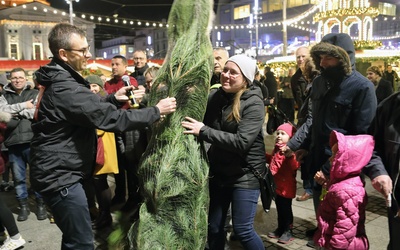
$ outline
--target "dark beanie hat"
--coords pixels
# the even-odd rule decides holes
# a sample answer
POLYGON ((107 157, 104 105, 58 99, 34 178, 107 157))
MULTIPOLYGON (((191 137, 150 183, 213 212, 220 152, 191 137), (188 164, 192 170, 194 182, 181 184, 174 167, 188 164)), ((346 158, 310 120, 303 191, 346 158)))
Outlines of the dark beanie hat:
POLYGON ((104 88, 104 84, 101 78, 97 75, 90 75, 86 77, 86 79, 89 83, 93 84, 97 84, 98 85, 102 88, 104 88))

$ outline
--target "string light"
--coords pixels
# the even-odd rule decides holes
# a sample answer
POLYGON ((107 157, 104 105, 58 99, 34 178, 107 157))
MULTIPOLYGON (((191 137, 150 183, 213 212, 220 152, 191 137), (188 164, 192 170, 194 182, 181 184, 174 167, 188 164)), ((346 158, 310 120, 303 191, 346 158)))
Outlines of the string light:
POLYGON ((351 8, 345 9, 341 8, 318 13, 314 15, 314 22, 317 22, 323 19, 341 16, 347 16, 354 15, 352 16, 365 15, 375 17, 380 14, 379 13, 379 9, 373 7, 369 7, 367 8, 351 8))
MULTIPOLYGON (((310 16, 323 6, 324 6, 327 0, 321 0, 316 4, 297 16, 286 20, 286 24, 291 27, 309 32, 317 33, 317 31, 310 27, 305 27, 304 24, 311 25, 316 25, 317 21, 324 17, 357 14, 367 14, 375 17, 374 21, 389 21, 388 17, 376 17, 379 13, 378 8, 368 7, 342 9, 327 11, 314 14, 314 22, 304 21, 304 19, 310 16)), ((220 30, 228 30, 251 29, 255 28, 255 25, 231 24, 224 24, 222 25, 215 25, 209 29, 220 30)), ((89 17, 90 20, 96 20, 99 22, 111 22, 111 18, 92 14, 76 12, 80 14, 82 19, 89 17)), ((150 25, 150 21, 137 20, 133 19, 126 19, 121 22, 126 25, 132 25, 141 26, 143 21, 148 28, 150 25)), ((259 27, 273 27, 282 25, 283 21, 274 21, 270 22, 259 23, 259 27)), ((399 38, 400 35, 394 35, 396 36, 378 37, 373 38, 373 40, 385 40, 399 38)), ((151 22, 153 27, 168 27, 168 25, 162 22, 151 22)), ((55 15, 60 13, 56 9, 51 12, 55 15)), ((67 16, 66 12, 60 12, 61 16, 67 16)), ((43 12, 47 13, 49 12, 47 8, 43 8, 43 12)), ((119 23, 119 19, 113 19, 114 23, 119 23)), ((27 9, 27 5, 23 3, 22 8, 27 9)), ((33 10, 37 11, 39 9, 35 6, 33 6, 33 10)), ((7 3, 3 0, 1 4, 5 5, 7 3)), ((392 17, 391 20, 397 20, 396 17, 392 17)), ((18 7, 14 2, 13 6, 18 7)), ((74 16, 76 16, 75 12, 74 16)))
MULTIPOLYGON (((145 21, 146 26, 150 26, 150 22, 153 27, 158 27, 162 28, 164 27, 168 27, 168 25, 163 22, 148 21, 142 20, 128 19, 124 19, 121 23, 128 25, 134 25, 141 26, 143 21, 144 23, 145 21)), ((88 18, 91 20, 96 20, 99 22, 111 22, 112 19, 109 17, 100 16, 95 14, 76 12, 72 15, 75 17, 79 14, 81 19, 85 19, 88 18)), ((63 11, 59 13, 57 10, 52 10, 51 12, 55 15, 59 14, 63 16, 67 16, 67 13, 63 11)), ((43 12, 48 13, 50 12, 49 9, 45 7, 42 10, 43 12)), ((34 11, 38 11, 40 9, 36 6, 31 7, 34 11)), ((29 9, 27 5, 23 4, 24 5, 19 5, 24 9, 29 9)), ((116 17, 113 21, 115 23, 119 23, 119 21, 116 17)), ((15 3, 9 8, 16 7, 20 7, 15 4, 15 3)), ((4 0, 0 2, 3 5, 7 4, 4 0)))

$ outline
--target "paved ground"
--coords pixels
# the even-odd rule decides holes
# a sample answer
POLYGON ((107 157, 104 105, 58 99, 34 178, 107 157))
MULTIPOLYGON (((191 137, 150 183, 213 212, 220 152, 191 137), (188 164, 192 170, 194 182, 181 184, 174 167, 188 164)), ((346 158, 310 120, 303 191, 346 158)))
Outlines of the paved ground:
MULTIPOLYGON (((312 249, 306 246, 307 240, 305 236, 305 230, 315 227, 314 212, 313 210, 312 199, 303 202, 293 201, 294 221, 294 227, 293 231, 295 240, 286 245, 278 244, 276 239, 271 239, 267 237, 267 233, 274 230, 277 225, 276 211, 274 203, 271 210, 268 214, 262 211, 260 203, 259 209, 256 215, 255 226, 256 230, 262 238, 266 249, 312 249)), ((49 220, 38 221, 34 213, 35 209, 34 199, 32 197, 30 204, 32 212, 27 221, 23 222, 17 222, 20 231, 27 242, 25 248, 28 250, 55 250, 60 249, 61 234, 56 225, 50 224, 49 220)), ((367 180, 367 189, 369 196, 369 202, 367 208, 367 224, 366 222, 367 233, 370 243, 370 249, 376 250, 385 249, 388 242, 388 230, 386 212, 384 205, 384 199, 370 186, 370 182, 367 180)), ((13 191, 8 193, 2 192, 0 194, 1 198, 5 200, 13 212, 15 219, 18 210, 13 191)), ((110 230, 96 234, 98 250, 103 249, 107 249, 104 243, 110 230)), ((231 250, 236 250, 243 249, 237 241, 229 242, 229 246, 231 250)), ((298 177, 298 187, 297 194, 302 194, 301 182, 298 177)))
MULTIPOLYGON (((262 211, 260 203, 259 209, 256 215, 255 226, 256 230, 263 240, 266 249, 312 249, 306 246, 307 240, 305 236, 305 230, 316 227, 312 200, 301 202, 293 200, 294 222, 294 227, 293 231, 295 240, 286 245, 278 244, 276 239, 271 239, 267 237, 267 233, 274 230, 277 225, 276 211, 274 203, 271 210, 268 214, 262 211)), ((60 249, 61 239, 61 234, 58 228, 55 224, 50 224, 49 220, 40 221, 36 220, 34 199, 31 195, 30 204, 32 212, 27 221, 23 222, 17 222, 20 232, 27 242, 24 249, 31 250, 55 250, 60 249)), ((388 241, 388 229, 385 204, 384 200, 371 186, 368 179, 366 188, 369 196, 369 202, 367 208, 367 221, 366 223, 367 233, 370 243, 370 249, 375 250, 386 249, 388 241)), ((1 199, 5 200, 13 212, 15 219, 18 211, 17 203, 14 196, 14 191, 9 192, 0 192, 1 199)), ((96 234, 97 250, 107 249, 105 242, 108 234, 112 230, 110 229, 96 234)), ((229 242, 229 249, 234 250, 243 249, 237 241, 229 242)), ((299 172, 297 186, 297 194, 301 195, 303 191, 299 172)), ((272 140, 271 136, 266 136, 267 148, 271 147, 272 140)), ((111 183, 113 178, 109 178, 111 183)))

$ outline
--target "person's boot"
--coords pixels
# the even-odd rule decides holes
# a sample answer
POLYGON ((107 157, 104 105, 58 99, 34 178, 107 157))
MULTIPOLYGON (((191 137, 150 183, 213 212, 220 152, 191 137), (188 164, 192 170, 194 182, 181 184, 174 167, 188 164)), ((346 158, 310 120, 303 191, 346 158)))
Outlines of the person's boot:
POLYGON ((47 217, 47 212, 44 202, 42 198, 38 198, 36 199, 37 205, 37 213, 36 211, 37 220, 43 220, 47 219, 48 215, 47 217))
POLYGON ((27 220, 30 213, 29 207, 28 204, 28 200, 26 199, 23 199, 19 200, 20 205, 20 209, 19 213, 17 217, 17 221, 23 221, 27 220))

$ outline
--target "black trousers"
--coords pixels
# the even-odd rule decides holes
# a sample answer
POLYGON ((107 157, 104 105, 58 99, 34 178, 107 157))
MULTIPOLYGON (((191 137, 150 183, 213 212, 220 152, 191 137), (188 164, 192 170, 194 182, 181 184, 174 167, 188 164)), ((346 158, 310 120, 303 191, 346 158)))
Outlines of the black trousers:
POLYGON ((275 201, 277 210, 278 218, 278 228, 284 231, 286 231, 290 229, 292 229, 293 221, 292 200, 292 198, 286 198, 279 195, 277 195, 275 201))
POLYGON ((19 233, 16 223, 11 211, 10 210, 2 199, 0 197, 0 232, 4 232, 4 228, 7 229, 9 235, 12 236, 13 236, 19 233))

